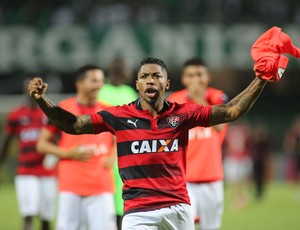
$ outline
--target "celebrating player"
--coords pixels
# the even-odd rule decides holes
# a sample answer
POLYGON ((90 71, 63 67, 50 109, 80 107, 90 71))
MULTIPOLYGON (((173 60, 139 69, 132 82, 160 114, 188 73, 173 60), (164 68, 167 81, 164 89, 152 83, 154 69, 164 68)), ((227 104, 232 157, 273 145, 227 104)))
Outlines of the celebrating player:
MULTIPOLYGON (((226 129, 224 123, 216 126, 206 128, 204 127, 197 127, 190 129, 187 156, 187 173, 186 171, 187 186, 194 218, 200 217, 200 225, 202 230, 211 229, 220 229, 223 211, 224 192, 223 187, 222 151, 222 144, 226 129)), ((185 89, 179 91, 171 94, 168 98, 169 101, 173 101, 179 103, 185 103, 187 102, 205 105, 224 104, 227 97, 222 91, 211 87, 208 87, 211 79, 207 66, 201 58, 194 58, 185 62, 182 72, 181 79, 185 89), (203 89, 199 92, 195 91, 195 85, 203 89)))
MULTIPOLYGON (((51 121, 55 125, 64 132, 76 135, 83 134, 96 134, 104 132, 111 132, 116 136, 118 152, 118 163, 120 175, 123 181, 124 216, 122 226, 122 230, 133 229, 141 229, 155 226, 164 229, 193 229, 194 227, 189 198, 186 188, 185 171, 186 153, 188 141, 188 130, 197 126, 212 126, 227 122, 233 121, 246 114, 255 102, 267 82, 256 77, 246 89, 228 103, 223 105, 206 106, 188 103, 184 104, 171 103, 165 100, 165 91, 169 89, 170 84, 165 63, 161 60, 154 58, 146 58, 141 63, 137 76, 136 87, 140 94, 140 98, 128 105, 111 107, 93 114, 75 115, 54 104, 45 94, 48 85, 41 78, 37 77, 32 80, 28 87, 28 91, 31 96, 39 105, 51 121)), ((195 92, 202 90, 195 86, 195 92)))

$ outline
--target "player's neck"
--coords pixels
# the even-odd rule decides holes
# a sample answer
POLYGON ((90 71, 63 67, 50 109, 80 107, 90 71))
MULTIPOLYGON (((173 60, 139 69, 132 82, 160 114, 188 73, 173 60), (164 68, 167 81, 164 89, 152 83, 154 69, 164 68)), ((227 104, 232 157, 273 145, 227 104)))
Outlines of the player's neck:
POLYGON ((155 118, 156 117, 160 110, 162 110, 164 101, 163 99, 161 100, 155 101, 157 102, 150 103, 146 101, 143 98, 141 101, 141 106, 143 110, 148 110, 148 111, 152 116, 153 117, 155 118))
POLYGON ((95 99, 91 99, 87 97, 81 95, 77 95, 76 98, 78 104, 84 106, 91 106, 95 104, 96 100, 96 97, 95 99))

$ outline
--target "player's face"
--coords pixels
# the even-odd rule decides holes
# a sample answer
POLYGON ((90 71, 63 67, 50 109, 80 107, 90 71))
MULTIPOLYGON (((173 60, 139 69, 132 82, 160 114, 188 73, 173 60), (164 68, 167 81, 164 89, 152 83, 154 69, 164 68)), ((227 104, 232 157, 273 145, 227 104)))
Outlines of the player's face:
POLYGON ((187 88, 194 84, 200 84, 204 87, 207 88, 210 81, 210 78, 208 70, 205 66, 197 65, 189 65, 184 68, 182 75, 182 84, 187 88))
POLYGON ((82 92, 84 95, 90 99, 96 99, 99 91, 102 86, 103 86, 104 82, 104 74, 102 70, 96 69, 94 70, 90 70, 86 72, 86 74, 85 78, 81 81, 78 82, 78 90, 82 92))
POLYGON ((140 70, 139 70, 136 82, 136 87, 139 92, 141 97, 149 104, 154 103, 160 99, 164 97, 165 91, 169 89, 170 83, 169 79, 167 77, 167 72, 160 65, 154 64, 146 64, 142 66, 141 66, 140 70))

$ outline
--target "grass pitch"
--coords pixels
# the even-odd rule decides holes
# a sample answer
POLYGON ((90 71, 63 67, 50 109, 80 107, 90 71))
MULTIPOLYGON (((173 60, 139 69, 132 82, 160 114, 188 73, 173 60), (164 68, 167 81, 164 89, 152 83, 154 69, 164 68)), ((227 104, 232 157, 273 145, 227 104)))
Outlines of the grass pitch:
MULTIPOLYGON (((274 183, 267 188, 265 199, 260 203, 253 201, 246 207, 239 211, 232 210, 229 206, 227 197, 225 199, 225 207, 222 230, 296 230, 300 230, 300 187, 298 187, 296 193, 296 188, 286 184, 274 183)), ((22 223, 21 219, 18 213, 17 203, 14 188, 12 184, 0 184, 0 230, 16 230, 21 229, 22 223)), ((36 230, 39 230, 39 223, 36 219, 34 225, 36 230)), ((53 223, 51 229, 55 229, 53 223)))

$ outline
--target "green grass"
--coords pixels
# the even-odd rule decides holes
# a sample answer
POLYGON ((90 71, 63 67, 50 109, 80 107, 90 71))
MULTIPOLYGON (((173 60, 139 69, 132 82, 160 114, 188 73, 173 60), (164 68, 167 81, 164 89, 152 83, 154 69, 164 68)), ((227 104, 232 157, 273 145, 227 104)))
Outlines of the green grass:
POLYGON ((278 183, 270 185, 267 189, 265 198, 263 201, 259 202, 252 201, 247 207, 239 211, 233 210, 229 207, 227 195, 225 198, 225 206, 222 230, 295 230, 300 230, 300 190, 299 186, 297 189, 298 195, 296 192, 295 187, 285 184, 280 184, 278 183))
MULTIPOLYGON (((228 199, 226 198, 225 210, 224 213, 222 230, 300 230, 300 199, 297 198, 294 188, 285 184, 274 183, 268 187, 265 199, 263 202, 259 203, 253 201, 245 208, 241 211, 238 212, 230 209, 228 203, 228 199)), ((14 230, 21 229, 22 224, 18 212, 16 198, 13 185, 9 184, 2 184, 0 187, 0 230, 14 230)), ((39 224, 37 220, 35 222, 35 229, 38 229, 39 224)), ((299 196, 298 198, 300 198, 300 188, 298 188, 299 196)))
POLYGON ((0 229, 21 229, 21 220, 18 214, 18 211, 16 198, 13 186, 11 185, 5 185, 1 184, 0 191, 0 215, 1 219, 0 224, 0 229))
MULTIPOLYGON (((22 220, 19 214, 17 203, 16 196, 13 184, 0 184, 0 230, 17 230, 22 229, 22 220)), ((34 228, 35 230, 39 230, 39 221, 36 217, 34 220, 34 228)), ((55 229, 53 223, 52 225, 52 229, 55 229)))

